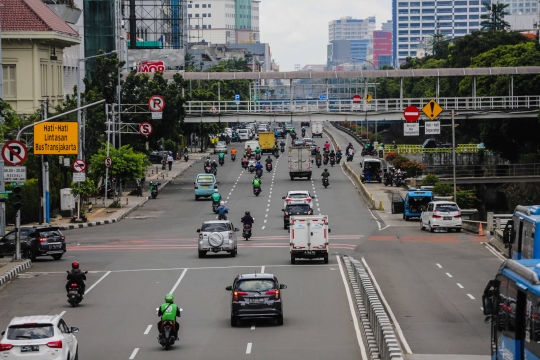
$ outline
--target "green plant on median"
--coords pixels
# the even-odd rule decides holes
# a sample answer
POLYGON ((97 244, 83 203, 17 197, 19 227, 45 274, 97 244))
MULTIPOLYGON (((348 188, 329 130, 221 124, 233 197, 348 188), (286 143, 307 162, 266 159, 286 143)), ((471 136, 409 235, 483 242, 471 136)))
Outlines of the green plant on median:
POLYGON ((438 177, 434 174, 428 174, 422 181, 422 185, 427 186, 433 186, 440 182, 439 181, 438 177))
POLYGON ((122 206, 119 200, 117 201, 113 201, 109 206, 108 204, 108 208, 122 208, 122 206))
POLYGON ((387 161, 393 163, 393 161, 399 154, 396 152, 388 152, 387 154, 386 152, 385 159, 387 161))
POLYGON ((456 202, 461 209, 468 209, 475 208, 476 204, 480 200, 476 198, 476 191, 474 190, 458 190, 456 193, 456 198, 457 196, 456 202))
MULTIPOLYGON (((136 152, 133 149, 130 145, 125 145, 116 150, 112 145, 109 145, 109 155, 112 160, 112 165, 108 171, 108 175, 116 180, 115 183, 118 184, 120 180, 125 181, 134 181, 138 178, 142 178, 144 174, 146 161, 145 160, 146 156, 144 153, 136 152)), ((97 180, 105 176, 106 169, 104 165, 104 162, 107 155, 107 147, 106 143, 102 143, 102 146, 96 154, 92 155, 89 168, 94 179, 97 180)))
POLYGON ((401 166, 402 170, 406 171, 409 178, 410 177, 415 177, 423 173, 424 165, 415 161, 411 161, 407 159, 407 161, 402 163, 401 166))
POLYGON ((442 196, 453 196, 453 186, 450 184, 445 183, 437 182, 434 186, 433 192, 435 195, 442 196))

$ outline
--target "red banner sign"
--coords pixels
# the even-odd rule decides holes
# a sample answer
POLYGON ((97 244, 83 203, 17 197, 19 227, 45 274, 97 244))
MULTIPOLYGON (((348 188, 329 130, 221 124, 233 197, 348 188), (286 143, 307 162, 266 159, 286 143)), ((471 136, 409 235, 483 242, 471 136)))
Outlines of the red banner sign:
POLYGON ((165 71, 164 61, 143 61, 138 63, 138 67, 137 72, 142 73, 163 72, 165 71))

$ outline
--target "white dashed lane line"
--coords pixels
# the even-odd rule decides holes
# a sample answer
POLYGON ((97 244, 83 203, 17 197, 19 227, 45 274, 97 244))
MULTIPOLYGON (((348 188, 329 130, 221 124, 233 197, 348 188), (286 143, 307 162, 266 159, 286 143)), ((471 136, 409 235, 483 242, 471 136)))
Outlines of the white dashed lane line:
POLYGON ((131 360, 135 359, 136 356, 139 350, 139 348, 135 348, 130 357, 129 356, 129 360, 131 360))
POLYGON ((441 265, 437 263, 436 265, 440 268, 442 268, 442 266, 441 265))
POLYGON ((144 334, 144 335, 148 335, 152 327, 152 325, 148 325, 148 326, 145 331, 144 334))
POLYGON ((247 346, 246 350, 246 354, 251 354, 252 344, 253 343, 248 343, 247 346))
POLYGON ((470 295, 472 294, 467 294, 468 297, 474 300, 475 299, 474 296, 470 295))
POLYGON ((262 226, 263 231, 265 228, 265 226, 262 226))
POLYGON ((453 277, 450 273, 446 273, 447 276, 451 278, 453 277))
POLYGON ((457 283, 457 286, 462 289, 465 288, 459 283, 457 283))

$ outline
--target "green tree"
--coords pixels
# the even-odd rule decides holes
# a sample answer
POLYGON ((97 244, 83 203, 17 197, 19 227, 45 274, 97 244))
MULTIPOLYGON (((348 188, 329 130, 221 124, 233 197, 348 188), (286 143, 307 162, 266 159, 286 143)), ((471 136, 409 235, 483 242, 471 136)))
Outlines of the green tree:
POLYGON ((491 4, 483 3, 484 7, 489 11, 489 14, 485 14, 481 15, 482 23, 481 21, 482 30, 502 31, 510 29, 510 24, 504 20, 504 16, 510 15, 510 12, 506 11, 510 4, 496 2, 491 4))
POLYGON ((422 181, 422 185, 429 186, 433 186, 439 183, 439 181, 438 177, 434 174, 429 174, 425 176, 425 177, 422 181))
MULTIPOLYGON (((17 114, 12 108, 10 104, 4 100, 0 98, 0 115, 3 119, 3 121, 0 125, 0 133, 1 139, 5 139, 8 132, 12 130, 16 130, 19 126, 20 122, 19 116, 17 114)), ((17 134, 12 134, 15 135, 17 134)))
POLYGON ((451 184, 438 182, 434 186, 433 192, 435 195, 442 196, 449 196, 453 195, 453 187, 451 184))

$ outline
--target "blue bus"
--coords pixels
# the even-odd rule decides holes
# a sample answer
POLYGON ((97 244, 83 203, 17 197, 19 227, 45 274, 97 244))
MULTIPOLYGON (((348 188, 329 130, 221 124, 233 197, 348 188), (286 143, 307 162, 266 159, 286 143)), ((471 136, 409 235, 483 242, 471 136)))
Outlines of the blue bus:
POLYGON ((491 332, 491 359, 496 360, 512 359, 517 360, 531 360, 540 359, 540 260, 506 260, 499 269, 495 278, 489 281, 482 296, 483 312, 486 316, 486 322, 490 322, 491 332))
POLYGON ((535 231, 537 224, 540 224, 540 205, 526 206, 518 205, 515 210, 511 220, 508 221, 503 232, 503 241, 506 247, 510 247, 510 258, 515 260, 528 259, 540 259, 540 232, 535 231))

